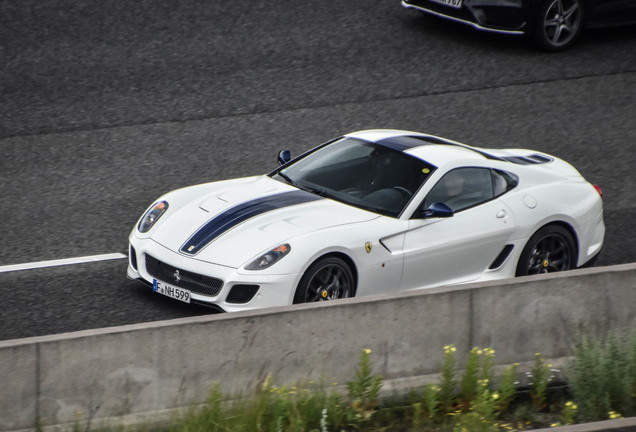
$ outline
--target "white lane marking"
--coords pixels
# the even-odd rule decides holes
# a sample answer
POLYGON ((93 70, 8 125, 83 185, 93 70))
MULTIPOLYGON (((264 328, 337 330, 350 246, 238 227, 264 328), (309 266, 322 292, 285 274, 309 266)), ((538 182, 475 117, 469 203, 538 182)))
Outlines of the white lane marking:
POLYGON ((30 270, 50 267, 70 265, 111 260, 128 258, 127 256, 121 253, 112 253, 108 254, 104 254, 72 258, 35 262, 11 265, 0 266, 0 273, 13 272, 13 271, 30 270))

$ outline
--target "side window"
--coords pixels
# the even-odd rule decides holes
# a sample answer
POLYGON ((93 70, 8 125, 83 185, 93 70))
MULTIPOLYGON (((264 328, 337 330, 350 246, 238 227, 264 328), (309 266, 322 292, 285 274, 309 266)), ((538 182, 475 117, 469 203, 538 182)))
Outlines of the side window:
POLYGON ((447 205, 455 212, 474 206, 492 199, 494 196, 493 176, 490 169, 484 168, 459 168, 449 172, 442 177, 429 193, 425 199, 424 206, 427 207, 436 202, 441 202, 447 205))
POLYGON ((516 176, 510 173, 504 171, 496 170, 492 170, 493 188, 495 197, 499 196, 507 192, 512 189, 518 185, 518 180, 516 176))

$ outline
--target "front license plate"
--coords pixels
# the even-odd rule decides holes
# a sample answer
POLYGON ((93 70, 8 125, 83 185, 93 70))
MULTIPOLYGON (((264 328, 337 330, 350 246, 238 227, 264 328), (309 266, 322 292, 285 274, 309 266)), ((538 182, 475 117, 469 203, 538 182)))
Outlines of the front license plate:
POLYGON ((431 0, 437 3, 444 4, 444 5, 459 9, 462 5, 462 0, 431 0))
POLYGON ((157 280, 153 278, 153 291, 158 293, 175 299, 183 302, 190 303, 191 295, 191 291, 180 288, 171 286, 157 280))

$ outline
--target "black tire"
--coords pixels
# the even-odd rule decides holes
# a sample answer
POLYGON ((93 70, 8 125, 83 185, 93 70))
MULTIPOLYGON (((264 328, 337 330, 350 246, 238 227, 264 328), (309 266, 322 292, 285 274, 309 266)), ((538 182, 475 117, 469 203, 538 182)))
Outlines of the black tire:
POLYGON ((545 0, 539 9, 532 34, 533 39, 538 46, 545 51, 554 52, 562 51, 568 49, 577 39, 582 29, 583 25, 584 12, 583 7, 583 0, 545 0))
POLYGON ((324 257, 313 263, 307 270, 301 279, 297 288, 294 298, 294 304, 331 300, 335 299, 353 297, 355 293, 355 280, 352 271, 347 263, 341 259, 336 257, 324 257))
POLYGON ((576 264, 576 247, 574 239, 571 233, 566 229, 557 225, 549 225, 537 231, 528 241, 521 254, 517 267, 516 275, 520 276, 537 274, 569 270, 575 268, 576 264))

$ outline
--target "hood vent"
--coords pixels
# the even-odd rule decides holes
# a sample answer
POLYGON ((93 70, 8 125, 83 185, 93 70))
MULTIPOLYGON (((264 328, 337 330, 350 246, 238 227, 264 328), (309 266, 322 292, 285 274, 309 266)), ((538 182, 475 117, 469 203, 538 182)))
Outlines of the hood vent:
POLYGON ((549 157, 545 155, 536 153, 537 154, 533 154, 524 156, 505 156, 501 158, 509 162, 521 165, 541 164, 553 162, 553 158, 549 157))

